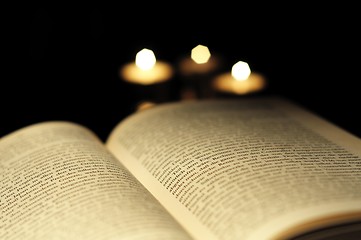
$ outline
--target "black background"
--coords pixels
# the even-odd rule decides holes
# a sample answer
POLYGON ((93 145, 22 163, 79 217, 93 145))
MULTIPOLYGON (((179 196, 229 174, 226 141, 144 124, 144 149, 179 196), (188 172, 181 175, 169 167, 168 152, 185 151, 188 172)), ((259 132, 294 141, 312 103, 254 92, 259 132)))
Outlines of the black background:
POLYGON ((21 127, 34 123, 47 120, 68 120, 80 123, 92 129, 104 140, 112 128, 125 117, 134 111, 134 98, 132 93, 118 76, 119 67, 134 60, 136 52, 145 47, 153 50, 158 59, 175 64, 181 56, 187 55, 194 46, 201 44, 208 46, 210 51, 221 56, 224 61, 224 68, 228 70, 232 64, 239 60, 247 61, 253 70, 262 73, 268 80, 269 86, 266 93, 281 95, 290 99, 360 137, 360 106, 361 100, 359 88, 360 75, 359 44, 359 18, 354 6, 345 5, 275 5, 255 3, 250 6, 243 2, 220 2, 206 5, 177 2, 160 3, 148 2, 134 2, 134 4, 85 4, 81 6, 68 5, 48 6, 16 6, 10 9, 4 9, 5 15, 2 31, 2 50, 1 104, 0 137, 21 127))

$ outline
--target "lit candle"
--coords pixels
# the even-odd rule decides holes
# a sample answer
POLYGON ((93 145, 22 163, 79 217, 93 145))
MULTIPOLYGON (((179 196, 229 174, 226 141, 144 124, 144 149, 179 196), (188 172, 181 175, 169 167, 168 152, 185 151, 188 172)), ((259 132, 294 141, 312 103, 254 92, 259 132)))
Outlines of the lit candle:
POLYGON ((191 50, 191 54, 190 57, 187 57, 181 60, 179 64, 179 69, 181 74, 185 76, 194 75, 207 74, 212 72, 218 69, 220 63, 218 58, 211 54, 208 47, 203 45, 199 44, 191 50))
POLYGON ((179 63, 179 72, 182 78, 182 99, 195 98, 208 98, 211 94, 210 83, 211 77, 220 67, 220 59, 210 52, 208 47, 203 45, 199 44, 191 50, 190 57, 183 58, 179 63))
POLYGON ((258 92, 262 90, 266 87, 266 82, 264 77, 260 74, 252 72, 247 62, 242 61, 238 61, 237 63, 232 66, 231 73, 225 73, 218 76, 213 81, 212 86, 217 90, 226 93, 230 94, 243 95, 258 92))
POLYGON ((174 73, 173 67, 166 62, 157 60, 153 51, 149 49, 145 48, 136 54, 135 62, 126 64, 121 68, 119 73, 121 79, 125 80, 126 87, 132 94, 131 96, 135 98, 134 100, 137 104, 144 101, 157 102, 165 102, 177 97, 173 89, 174 81, 170 81, 174 73))
POLYGON ((148 49, 144 48, 136 54, 135 63, 130 63, 121 68, 120 72, 120 76, 126 81, 132 83, 144 85, 148 85, 163 82, 169 80, 173 75, 173 69, 170 64, 161 61, 157 61, 153 51, 148 49))

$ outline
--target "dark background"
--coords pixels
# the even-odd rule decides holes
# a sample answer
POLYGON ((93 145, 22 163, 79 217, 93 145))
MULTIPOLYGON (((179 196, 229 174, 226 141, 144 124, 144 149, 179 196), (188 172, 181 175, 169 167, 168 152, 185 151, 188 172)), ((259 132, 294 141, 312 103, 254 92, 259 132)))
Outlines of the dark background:
POLYGON ((354 6, 344 5, 269 5, 258 3, 247 5, 243 2, 218 2, 213 5, 189 4, 174 2, 162 4, 135 2, 133 6, 128 3, 123 5, 87 4, 80 6, 67 5, 49 6, 19 6, 9 9, 4 8, 5 15, 2 31, 2 50, 3 66, 0 89, 1 112, 0 129, 0 137, 21 127, 34 123, 47 120, 68 120, 80 123, 92 129, 104 140, 114 126, 125 117, 134 111, 134 95, 118 76, 119 67, 134 60, 136 52, 145 47, 153 50, 158 59, 176 64, 180 57, 187 55, 194 46, 201 44, 208 46, 211 52, 222 56, 224 70, 228 71, 233 63, 239 60, 247 61, 253 70, 262 73, 267 78, 269 85, 265 94, 277 94, 288 98, 356 135, 361 137, 360 96, 359 84, 360 78, 359 33, 360 27, 358 14, 354 6))

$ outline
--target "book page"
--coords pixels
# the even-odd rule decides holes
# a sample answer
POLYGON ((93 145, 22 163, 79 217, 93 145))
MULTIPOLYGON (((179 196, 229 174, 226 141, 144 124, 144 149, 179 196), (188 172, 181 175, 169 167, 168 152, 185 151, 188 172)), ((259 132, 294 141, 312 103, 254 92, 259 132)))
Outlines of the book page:
POLYGON ((82 126, 67 122, 47 122, 33 125, 17 131, 1 139, 0 144, 0 204, 1 208, 0 221, 0 239, 4 240, 27 239, 89 239, 190 239, 190 237, 149 192, 108 152, 104 146, 92 132, 82 126))
POLYGON ((277 239, 283 233, 288 236, 328 224, 361 219, 361 140, 295 105, 278 98, 268 98, 232 100, 209 100, 163 104, 140 112, 129 117, 117 126, 107 140, 106 145, 129 170, 141 181, 196 239, 277 239))

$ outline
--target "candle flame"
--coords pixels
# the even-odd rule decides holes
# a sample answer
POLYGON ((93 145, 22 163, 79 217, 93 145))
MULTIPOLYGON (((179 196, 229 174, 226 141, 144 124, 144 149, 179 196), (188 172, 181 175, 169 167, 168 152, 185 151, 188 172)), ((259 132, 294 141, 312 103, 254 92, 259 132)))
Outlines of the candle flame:
POLYGON ((243 61, 238 61, 237 63, 233 65, 231 72, 232 75, 236 80, 241 81, 247 80, 251 72, 250 68, 248 64, 249 63, 247 63, 243 61))
POLYGON ((208 47, 202 45, 198 45, 192 49, 191 53, 191 57, 196 63, 201 64, 208 62, 209 59, 211 55, 209 50, 208 47))
POLYGON ((144 48, 136 54, 136 57, 135 62, 138 67, 143 70, 148 70, 152 69, 156 62, 156 58, 153 51, 148 49, 144 48))

